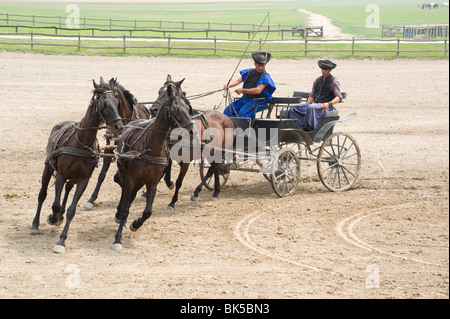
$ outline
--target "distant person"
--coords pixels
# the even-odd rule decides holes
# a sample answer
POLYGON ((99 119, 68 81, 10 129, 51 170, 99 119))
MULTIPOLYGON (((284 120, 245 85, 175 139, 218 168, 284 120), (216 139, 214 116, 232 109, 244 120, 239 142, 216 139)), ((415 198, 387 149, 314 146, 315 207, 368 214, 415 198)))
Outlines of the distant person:
POLYGON ((307 131, 312 131, 318 126, 328 111, 333 109, 333 105, 339 103, 342 99, 342 95, 340 89, 340 85, 336 78, 331 75, 331 72, 337 65, 329 60, 319 60, 318 65, 321 70, 322 75, 315 80, 313 84, 312 90, 305 104, 300 104, 289 108, 288 114, 288 118, 297 120, 300 127, 307 131))
POLYGON ((260 110, 269 103, 267 102, 272 100, 272 95, 276 89, 276 87, 269 73, 265 70, 266 65, 270 60, 272 54, 265 52, 258 52, 251 54, 256 68, 245 69, 240 71, 240 76, 232 81, 228 85, 224 84, 224 89, 234 87, 243 82, 243 87, 235 90, 236 94, 243 94, 243 96, 233 102, 224 109, 224 114, 230 117, 232 116, 239 117, 251 117, 252 123, 255 118, 255 112, 260 110))

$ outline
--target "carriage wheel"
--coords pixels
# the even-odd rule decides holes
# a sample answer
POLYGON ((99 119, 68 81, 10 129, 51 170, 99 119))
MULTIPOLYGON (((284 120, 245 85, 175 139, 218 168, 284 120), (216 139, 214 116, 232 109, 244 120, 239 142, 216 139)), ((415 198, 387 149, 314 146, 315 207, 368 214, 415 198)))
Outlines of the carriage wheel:
MULTIPOLYGON (((219 174, 220 188, 222 189, 225 185, 229 177, 230 171, 227 165, 224 169, 220 168, 219 169, 219 174)), ((202 157, 199 167, 200 165, 200 177, 202 181, 205 176, 206 176, 207 172, 210 167, 209 163, 205 163, 203 158, 202 157)), ((208 190, 213 191, 214 189, 214 175, 213 175, 206 181, 204 185, 208 190)))
POLYGON ((283 197, 289 196, 293 194, 299 182, 300 178, 300 160, 292 149, 287 148, 281 150, 278 156, 278 160, 274 169, 274 171, 271 175, 271 184, 273 189, 278 196, 283 197))
POLYGON ((319 177, 324 186, 331 191, 337 192, 347 190, 351 188, 355 185, 359 175, 361 163, 361 156, 359 147, 354 138, 348 134, 344 133, 334 133, 327 138, 322 144, 319 151, 317 161, 317 168, 319 177))

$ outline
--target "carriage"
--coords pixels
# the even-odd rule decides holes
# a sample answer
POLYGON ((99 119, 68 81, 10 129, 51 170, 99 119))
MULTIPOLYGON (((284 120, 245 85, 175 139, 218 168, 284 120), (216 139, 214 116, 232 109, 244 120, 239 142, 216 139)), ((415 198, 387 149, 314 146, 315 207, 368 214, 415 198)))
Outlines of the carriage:
MULTIPOLYGON (((301 160, 316 162, 318 176, 323 185, 330 191, 337 192, 348 190, 356 185, 360 171, 361 161, 360 149, 355 139, 347 133, 333 132, 335 124, 349 120, 355 117, 355 112, 341 119, 336 108, 328 112, 321 123, 315 130, 307 132, 300 128, 297 121, 286 117, 289 107, 301 103, 308 98, 310 92, 294 91, 292 97, 273 97, 271 102, 263 110, 258 112, 258 117, 252 123, 250 118, 235 117, 231 118, 239 133, 244 134, 243 139, 252 140, 263 144, 263 154, 249 152, 247 145, 252 143, 244 143, 244 147, 236 148, 232 162, 227 164, 225 169, 220 170, 220 186, 224 187, 232 171, 259 172, 270 182, 275 193, 281 197, 289 196, 293 194, 300 182, 301 166, 301 160)), ((200 175, 203 180, 210 165, 203 157, 200 162, 200 175)), ((209 190, 213 190, 214 179, 210 178, 205 185, 209 190)), ((344 100, 347 93, 343 93, 344 100)), ((238 132, 235 137, 239 138, 238 132)))
MULTIPOLYGON (((122 193, 116 214, 119 226, 112 249, 122 249, 121 241, 123 229, 128 217, 130 206, 140 188, 147 186, 146 205, 141 217, 130 224, 130 229, 136 231, 152 215, 152 207, 159 180, 164 175, 170 179, 171 159, 173 150, 170 144, 169 134, 176 128, 185 129, 190 137, 194 137, 195 117, 203 118, 200 134, 201 150, 207 149, 214 139, 208 140, 203 137, 209 125, 232 131, 233 139, 227 141, 226 134, 222 134, 220 154, 225 150, 225 156, 219 161, 208 162, 202 151, 200 158, 201 182, 194 192, 193 199, 197 198, 203 186, 214 191, 213 198, 217 198, 221 187, 227 182, 231 170, 254 171, 262 173, 271 184, 276 194, 281 197, 292 195, 300 182, 300 160, 316 161, 320 180, 330 191, 343 191, 354 186, 358 178, 361 162, 360 148, 353 137, 346 133, 333 133, 334 124, 353 118, 356 114, 352 114, 341 120, 337 110, 329 111, 319 126, 312 133, 300 129, 296 120, 286 118, 288 108, 293 104, 298 104, 309 94, 295 91, 293 97, 276 97, 260 112, 260 116, 252 122, 249 118, 230 118, 219 112, 211 110, 195 114, 181 87, 183 80, 174 83, 169 75, 158 93, 160 97, 153 103, 154 119, 146 121, 150 113, 138 114, 134 96, 127 94, 114 78, 107 83, 101 77, 100 86, 93 81, 95 89, 85 117, 79 124, 68 121, 57 124, 52 131, 47 147, 47 154, 36 214, 32 224, 32 233, 38 233, 41 208, 47 194, 47 187, 52 175, 56 172, 56 195, 48 221, 52 225, 60 225, 64 219, 65 207, 70 190, 77 184, 76 191, 72 203, 68 209, 66 224, 54 249, 58 253, 64 252, 68 229, 75 214, 77 203, 85 189, 99 158, 103 157, 106 163, 102 169, 95 192, 97 193, 113 155, 117 160, 122 193), (106 123, 119 138, 116 144, 99 153, 96 136, 101 123, 106 123), (259 169, 244 167, 248 162, 257 165, 259 169), (123 122, 133 118, 137 120, 124 127, 123 122), (66 190, 61 204, 61 193, 65 184, 66 190), (214 174, 214 188, 210 185, 214 174), (232 143, 231 155, 229 147, 232 143)), ((176 184, 176 189, 169 207, 174 208, 182 182, 192 159, 180 162, 181 169, 176 184)), ((194 145, 189 142, 188 151, 193 154, 194 145)), ((213 154, 218 146, 213 145, 213 154)))

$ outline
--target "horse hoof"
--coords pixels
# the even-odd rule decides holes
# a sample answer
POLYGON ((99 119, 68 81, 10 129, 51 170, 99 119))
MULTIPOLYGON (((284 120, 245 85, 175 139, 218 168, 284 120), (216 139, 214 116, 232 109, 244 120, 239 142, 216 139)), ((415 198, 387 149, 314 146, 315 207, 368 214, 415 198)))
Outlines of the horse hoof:
POLYGON ((123 247, 121 243, 114 243, 112 246, 112 250, 116 251, 124 249, 123 248, 123 247))
POLYGON ((170 182, 170 185, 168 185, 169 190, 173 190, 174 186, 174 183, 172 182, 170 182))
POLYGON ((65 253, 65 246, 59 245, 55 245, 54 249, 53 247, 53 252, 59 254, 65 253))
MULTIPOLYGON (((135 232, 140 228, 134 228, 133 225, 134 222, 131 222, 129 227, 131 231, 135 232)), ((125 228, 125 226, 123 230, 124 232, 125 228)))
POLYGON ((211 201, 217 201, 218 199, 218 197, 212 196, 211 199, 211 201))
POLYGON ((32 235, 36 235, 40 233, 40 230, 39 229, 35 227, 31 227, 30 230, 30 234, 32 235))
POLYGON ((93 209, 94 208, 94 204, 90 202, 86 202, 84 206, 85 210, 88 210, 89 211, 93 209))
POLYGON ((172 206, 168 205, 166 208, 166 211, 173 211, 176 209, 172 206))
POLYGON ((195 196, 194 194, 192 195, 191 196, 191 201, 197 201, 198 200, 198 196, 195 196))
POLYGON ((63 223, 64 217, 61 217, 63 218, 57 220, 56 222, 52 222, 51 219, 52 215, 49 215, 47 221, 49 225, 54 226, 59 226, 63 223))

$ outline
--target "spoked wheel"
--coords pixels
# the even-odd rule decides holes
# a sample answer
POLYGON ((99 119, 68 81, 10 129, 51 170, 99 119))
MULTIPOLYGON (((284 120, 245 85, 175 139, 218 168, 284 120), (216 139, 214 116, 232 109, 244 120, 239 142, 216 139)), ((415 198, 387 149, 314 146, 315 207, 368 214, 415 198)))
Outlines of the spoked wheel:
MULTIPOLYGON (((219 168, 218 167, 219 173, 220 188, 222 189, 225 185, 229 177, 230 171, 229 167, 225 165, 219 168)), ((202 157, 199 167, 200 165, 200 177, 202 181, 205 176, 206 176, 207 172, 210 167, 210 164, 204 161, 202 157)), ((208 190, 213 191, 214 189, 214 175, 212 175, 205 183, 204 185, 208 190)))
POLYGON ((278 196, 283 197, 289 196, 293 194, 299 182, 300 178, 300 160, 292 149, 287 148, 281 150, 278 156, 277 162, 274 168, 274 171, 271 175, 271 184, 273 189, 278 196))
POLYGON ((348 134, 344 133, 334 133, 327 138, 322 144, 319 151, 317 161, 317 168, 319 177, 324 186, 331 191, 337 192, 347 190, 355 186, 359 176, 361 161, 361 156, 359 147, 354 138, 348 134))

